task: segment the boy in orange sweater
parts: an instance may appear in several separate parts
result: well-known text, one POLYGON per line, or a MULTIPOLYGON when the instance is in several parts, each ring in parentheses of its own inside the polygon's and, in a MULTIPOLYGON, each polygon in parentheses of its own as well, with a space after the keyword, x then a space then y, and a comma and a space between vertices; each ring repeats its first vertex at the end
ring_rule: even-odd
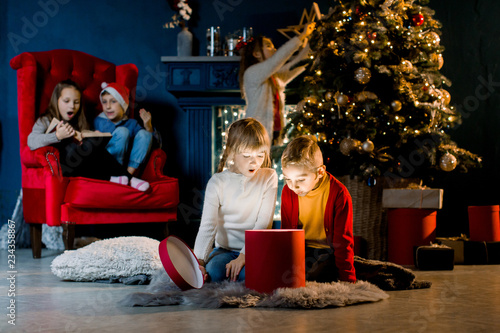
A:
POLYGON ((322 154, 315 137, 307 136, 302 136, 295 139, 288 144, 281 158, 283 173, 286 183, 282 192, 281 214, 282 218, 281 229, 304 229, 305 233, 306 259, 306 280, 324 282, 339 281, 356 282, 354 263, 353 217, 351 196, 345 186, 325 170, 322 154))

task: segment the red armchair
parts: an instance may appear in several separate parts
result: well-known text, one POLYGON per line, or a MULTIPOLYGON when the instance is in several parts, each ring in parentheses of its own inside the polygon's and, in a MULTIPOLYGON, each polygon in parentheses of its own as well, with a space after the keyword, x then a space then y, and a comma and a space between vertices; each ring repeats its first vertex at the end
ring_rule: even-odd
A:
POLYGON ((177 217, 177 206, 179 202, 178 180, 164 175, 162 171, 166 161, 166 153, 160 149, 153 150, 140 177, 150 183, 151 191, 146 193, 138 191, 130 187, 105 181, 79 177, 72 178, 62 177, 58 150, 50 146, 31 151, 27 144, 27 139, 37 118, 46 108, 55 85, 62 80, 71 79, 79 84, 83 92, 82 97, 89 122, 99 113, 101 108, 99 98, 102 82, 117 82, 128 87, 131 92, 129 116, 134 117, 135 88, 138 76, 138 69, 134 64, 116 65, 79 51, 59 49, 41 52, 25 52, 11 59, 10 64, 17 72, 18 105, 24 217, 30 228, 33 258, 41 258, 41 226, 45 223, 50 226, 63 226, 63 236, 66 249, 72 249, 76 224, 140 223, 145 222, 162 222, 175 221, 177 217))

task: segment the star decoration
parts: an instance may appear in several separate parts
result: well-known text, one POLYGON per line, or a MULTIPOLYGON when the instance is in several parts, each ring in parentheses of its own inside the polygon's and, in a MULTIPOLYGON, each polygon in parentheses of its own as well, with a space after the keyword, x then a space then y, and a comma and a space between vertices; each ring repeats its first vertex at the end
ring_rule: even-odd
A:
POLYGON ((309 12, 304 8, 301 19, 299 24, 295 25, 287 26, 287 28, 277 29, 279 32, 289 39, 291 39, 297 35, 300 35, 303 29, 306 25, 315 22, 318 18, 318 20, 322 18, 322 15, 317 4, 318 3, 313 2, 312 6, 309 12), (287 33, 293 33, 292 37, 287 33))

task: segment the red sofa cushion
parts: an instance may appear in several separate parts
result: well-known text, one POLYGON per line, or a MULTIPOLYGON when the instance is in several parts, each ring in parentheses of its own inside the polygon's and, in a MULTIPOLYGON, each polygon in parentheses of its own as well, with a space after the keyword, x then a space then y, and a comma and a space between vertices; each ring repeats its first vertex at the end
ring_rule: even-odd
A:
POLYGON ((135 189, 127 185, 116 184, 108 181, 79 177, 71 178, 66 191, 64 202, 69 203, 76 207, 110 209, 129 209, 133 210, 142 209, 162 209, 175 207, 179 204, 178 189, 178 183, 177 179, 164 176, 164 179, 150 183, 151 191, 143 192, 135 189))

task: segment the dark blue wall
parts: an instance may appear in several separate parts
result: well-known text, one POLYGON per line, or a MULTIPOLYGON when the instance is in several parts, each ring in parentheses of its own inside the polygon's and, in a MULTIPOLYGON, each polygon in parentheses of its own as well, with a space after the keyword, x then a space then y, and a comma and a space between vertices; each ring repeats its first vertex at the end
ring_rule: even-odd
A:
MULTIPOLYGON (((170 20, 174 13, 166 0, 135 1, 131 0, 80 1, 72 0, 43 0, 37 1, 1 0, 0 5, 0 98, 5 103, 0 113, 1 144, 0 149, 0 224, 5 223, 12 213, 21 184, 17 114, 16 73, 9 66, 10 59, 20 53, 28 51, 42 51, 60 48, 79 50, 117 64, 134 63, 139 69, 137 101, 152 112, 154 124, 164 133, 164 145, 171 161, 176 159, 175 168, 168 171, 175 176, 181 175, 186 156, 183 147, 186 124, 184 111, 180 110, 174 97, 165 88, 165 69, 160 60, 160 56, 175 56, 177 29, 163 29, 162 25, 170 20)), ((299 23, 303 8, 310 9, 311 3, 299 0, 260 1, 248 0, 217 0, 211 1, 191 0, 194 14, 189 24, 197 41, 196 51, 206 49, 205 32, 207 27, 220 26, 224 35, 247 26, 253 26, 255 32, 270 36, 278 46, 286 40, 276 29, 299 23)), ((318 1, 322 8, 327 10, 329 1, 318 1)))
MULTIPOLYGON (((179 108, 173 95, 165 90, 163 67, 159 57, 176 55, 176 29, 161 29, 174 13, 165 0, 136 1, 128 0, 81 1, 71 0, 46 0, 36 1, 2 0, 0 6, 0 99, 5 103, 0 112, 0 223, 4 223, 11 214, 21 185, 17 120, 16 83, 15 71, 10 68, 7 61, 21 52, 66 48, 80 50, 117 64, 134 63, 139 67, 138 101, 152 111, 155 123, 165 134, 165 146, 170 159, 176 160, 175 167, 168 171, 175 176, 181 175, 186 157, 183 147, 186 126, 185 114, 179 108), (14 35, 18 38, 16 43, 11 41, 14 35)), ((495 0, 433 0, 429 5, 436 10, 436 17, 443 23, 441 44, 445 46, 443 73, 454 82, 450 90, 452 103, 466 110, 463 124, 452 133, 459 145, 483 156, 485 168, 465 175, 442 178, 436 184, 445 188, 445 207, 438 217, 438 234, 454 234, 467 231, 466 206, 470 204, 500 204, 499 181, 500 145, 499 86, 493 86, 489 98, 480 98, 476 91, 481 84, 480 77, 500 83, 497 62, 500 47, 498 43, 499 29, 497 16, 500 11, 500 3, 495 0)), ((275 30, 298 23, 304 8, 309 9, 312 2, 301 0, 191 0, 195 18, 188 23, 198 41, 196 51, 205 49, 205 29, 210 26, 221 26, 223 35, 246 26, 253 26, 256 33, 267 34, 278 46, 287 40, 275 30)), ((326 13, 332 1, 318 1, 322 12, 326 13)))
POLYGON ((443 72, 454 84, 448 89, 452 97, 452 104, 461 110, 463 123, 450 133, 459 146, 479 154, 483 159, 483 168, 474 170, 464 175, 445 177, 437 181, 435 185, 445 188, 444 195, 446 208, 438 213, 438 234, 455 235, 468 232, 467 205, 500 205, 500 173, 500 70, 498 62, 500 52, 498 14, 500 10, 500 2, 492 0, 467 1, 463 0, 433 0, 431 6, 436 12, 435 16, 442 24, 441 44, 445 46, 443 72), (485 87, 484 82, 490 81, 489 87, 485 87))

